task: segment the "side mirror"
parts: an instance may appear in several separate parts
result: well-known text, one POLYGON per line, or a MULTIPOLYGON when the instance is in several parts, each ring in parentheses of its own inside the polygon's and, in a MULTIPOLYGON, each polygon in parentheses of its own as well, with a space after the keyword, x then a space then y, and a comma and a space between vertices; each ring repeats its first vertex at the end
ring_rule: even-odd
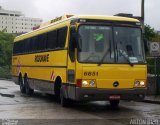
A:
POLYGON ((82 45, 82 40, 79 34, 77 33, 76 28, 77 27, 71 27, 70 32, 70 40, 71 44, 75 45, 73 46, 74 48, 73 49, 77 48, 80 52, 81 51, 82 45))
POLYGON ((72 62, 74 62, 75 58, 75 48, 77 48, 78 39, 78 35, 76 29, 75 25, 74 27, 73 25, 70 29, 70 34, 69 47, 69 55, 72 62))
POLYGON ((75 46, 71 46, 75 48, 72 49, 74 49, 78 46, 76 46, 78 42, 78 35, 76 29, 75 25, 74 27, 71 27, 70 30, 70 43, 75 46))

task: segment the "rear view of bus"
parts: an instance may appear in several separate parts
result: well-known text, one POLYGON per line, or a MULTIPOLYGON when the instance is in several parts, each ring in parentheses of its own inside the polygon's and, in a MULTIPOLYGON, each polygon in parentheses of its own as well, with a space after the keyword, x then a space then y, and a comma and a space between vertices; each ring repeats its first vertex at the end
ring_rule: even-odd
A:
POLYGON ((69 53, 68 80, 69 86, 67 92, 69 98, 81 101, 82 100, 109 100, 112 106, 118 106, 120 100, 135 100, 139 101, 143 100, 145 96, 146 88, 147 68, 145 59, 141 25, 139 21, 135 19, 129 18, 120 17, 86 16, 80 16, 76 19, 71 21, 70 37, 69 44, 69 53))

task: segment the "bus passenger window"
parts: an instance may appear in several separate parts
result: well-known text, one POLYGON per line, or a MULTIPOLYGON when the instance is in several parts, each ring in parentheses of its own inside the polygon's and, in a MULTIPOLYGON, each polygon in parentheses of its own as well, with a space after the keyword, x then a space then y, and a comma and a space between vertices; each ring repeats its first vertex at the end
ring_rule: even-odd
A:
POLYGON ((57 31, 55 30, 56 31, 52 31, 48 33, 47 34, 47 49, 55 49, 57 46, 57 31))
POLYGON ((58 48, 64 48, 66 40, 67 32, 67 27, 65 27, 58 30, 58 48))
POLYGON ((32 38, 31 41, 30 45, 30 49, 32 52, 35 51, 36 51, 37 44, 36 46, 37 42, 37 36, 36 36, 32 38))
POLYGON ((38 36, 38 44, 37 42, 38 46, 38 50, 45 50, 46 46, 47 34, 42 34, 38 36))
POLYGON ((25 53, 28 53, 29 52, 30 44, 30 40, 32 39, 28 38, 30 39, 26 39, 25 42, 25 53))

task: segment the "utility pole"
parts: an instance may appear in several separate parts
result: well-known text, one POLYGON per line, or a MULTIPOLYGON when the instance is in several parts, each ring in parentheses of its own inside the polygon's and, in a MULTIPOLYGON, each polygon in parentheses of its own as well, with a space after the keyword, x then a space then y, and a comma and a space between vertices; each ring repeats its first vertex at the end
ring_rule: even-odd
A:
POLYGON ((144 9, 144 5, 145 1, 143 0, 142 0, 141 7, 141 16, 143 24, 144 24, 145 14, 144 9))
POLYGON ((145 14, 145 10, 144 6, 145 4, 145 0, 142 0, 141 3, 141 21, 143 29, 143 33, 144 31, 144 26, 145 14))

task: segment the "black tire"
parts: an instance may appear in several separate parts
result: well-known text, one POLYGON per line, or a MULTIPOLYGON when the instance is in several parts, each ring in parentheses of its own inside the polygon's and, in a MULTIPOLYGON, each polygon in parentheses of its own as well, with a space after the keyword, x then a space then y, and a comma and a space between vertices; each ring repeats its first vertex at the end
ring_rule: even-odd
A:
POLYGON ((34 92, 35 91, 31 88, 30 87, 28 81, 28 77, 26 75, 24 79, 25 90, 27 95, 32 95, 34 92))
POLYGON ((57 78, 55 82, 54 90, 56 99, 59 100, 60 100, 60 95, 61 83, 61 79, 59 78, 57 78))
POLYGON ((60 90, 60 102, 62 107, 68 107, 69 105, 69 99, 66 99, 64 96, 64 94, 62 88, 60 90))
POLYGON ((23 76, 19 76, 19 82, 20 88, 20 92, 24 94, 26 93, 26 90, 23 78, 21 77, 23 76))
POLYGON ((120 101, 118 100, 110 100, 110 103, 111 107, 116 108, 118 107, 120 101))

